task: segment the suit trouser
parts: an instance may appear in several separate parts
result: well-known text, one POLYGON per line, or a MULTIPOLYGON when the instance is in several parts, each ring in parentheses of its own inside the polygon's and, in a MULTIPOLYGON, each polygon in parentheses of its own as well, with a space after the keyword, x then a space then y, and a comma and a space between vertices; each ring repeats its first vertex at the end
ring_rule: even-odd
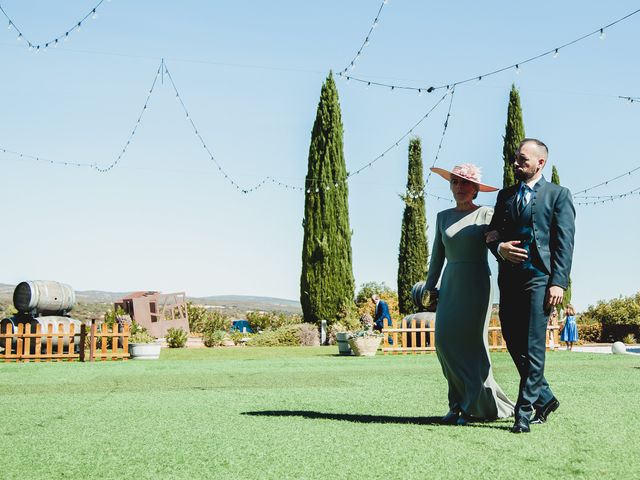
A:
POLYGON ((500 295, 500 318, 503 335, 509 352, 515 364, 520 376, 519 392, 515 410, 516 419, 522 416, 529 417, 534 409, 540 409, 554 398, 544 374, 547 324, 548 316, 545 301, 549 278, 547 275, 536 275, 529 271, 514 271, 505 273, 501 272, 499 277, 500 295))

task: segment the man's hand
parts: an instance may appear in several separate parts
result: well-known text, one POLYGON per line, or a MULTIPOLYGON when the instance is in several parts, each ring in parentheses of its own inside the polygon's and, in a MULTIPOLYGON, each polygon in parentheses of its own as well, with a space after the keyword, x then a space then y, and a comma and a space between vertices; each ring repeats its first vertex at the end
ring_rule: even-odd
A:
POLYGON ((547 295, 547 302, 546 302, 549 307, 554 307, 558 305, 562 302, 564 293, 564 289, 558 286, 554 285, 548 288, 547 295))
POLYGON ((499 244, 498 249, 500 255, 503 259, 516 264, 519 264, 528 259, 528 255, 527 250, 518 247, 515 245, 519 245, 522 243, 519 241, 507 241, 499 244))

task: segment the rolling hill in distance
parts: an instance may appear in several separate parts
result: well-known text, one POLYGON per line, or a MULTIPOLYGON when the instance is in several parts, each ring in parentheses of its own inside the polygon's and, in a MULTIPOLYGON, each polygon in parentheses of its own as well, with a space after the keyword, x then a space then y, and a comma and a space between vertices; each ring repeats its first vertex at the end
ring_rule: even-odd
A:
MULTIPOLYGON (((301 314, 301 307, 299 301, 269 297, 237 295, 214 295, 203 297, 187 297, 188 301, 198 304, 220 309, 224 311, 235 312, 242 312, 250 310, 254 311, 258 310, 263 311, 280 311, 288 313, 297 314, 301 314)), ((131 293, 132 292, 112 292, 96 290, 91 290, 83 291, 75 290, 76 302, 88 304, 105 304, 112 303, 131 293)), ((0 283, 0 302, 7 303, 12 303, 13 293, 15 285, 0 283)))

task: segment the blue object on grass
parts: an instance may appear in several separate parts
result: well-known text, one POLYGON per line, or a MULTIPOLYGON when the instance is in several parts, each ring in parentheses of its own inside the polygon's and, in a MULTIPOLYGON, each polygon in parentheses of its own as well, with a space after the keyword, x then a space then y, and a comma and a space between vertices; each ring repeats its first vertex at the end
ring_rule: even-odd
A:
POLYGON ((253 333, 253 331, 249 323, 246 319, 237 319, 232 321, 231 331, 232 330, 234 330, 245 333, 253 333))

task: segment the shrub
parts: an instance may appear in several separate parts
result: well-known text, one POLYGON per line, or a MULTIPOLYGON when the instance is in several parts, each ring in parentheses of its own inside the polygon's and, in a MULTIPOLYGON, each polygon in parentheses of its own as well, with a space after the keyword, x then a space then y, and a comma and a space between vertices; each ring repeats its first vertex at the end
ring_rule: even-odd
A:
POLYGON ((203 334, 203 342, 206 347, 210 347, 221 346, 227 334, 224 330, 215 330, 213 331, 205 331, 203 334))
POLYGON ((236 330, 232 330, 228 335, 229 338, 237 345, 241 344, 243 339, 246 338, 250 338, 251 334, 241 332, 236 330))
POLYGON ((320 346, 320 341, 318 329, 315 325, 308 323, 303 323, 298 325, 297 324, 298 330, 299 344, 302 346, 320 346))
POLYGON ((579 339, 581 343, 596 343, 600 341, 602 332, 602 327, 600 323, 591 322, 589 323, 580 323, 578 326, 579 339))
POLYGON ((231 326, 231 319, 225 315, 219 312, 215 311, 209 311, 204 321, 202 331, 203 335, 206 333, 211 333, 217 331, 228 331, 231 326))
POLYGON ((207 309, 199 305, 195 305, 191 302, 187 302, 187 313, 190 331, 196 333, 202 333, 203 331, 204 323, 208 313, 207 309))
POLYGON ((636 343, 636 337, 632 334, 630 333, 623 338, 623 343, 627 345, 634 344, 636 343))
POLYGON ((636 337, 640 335, 640 291, 634 295, 627 297, 621 297, 607 301, 600 301, 594 306, 590 306, 582 315, 582 320, 586 322, 599 322, 602 327, 601 339, 605 341, 615 341, 620 340, 629 334, 634 334, 636 337))
POLYGON ((180 328, 171 328, 167 330, 165 338, 167 343, 170 348, 182 348, 186 345, 187 339, 187 332, 180 328))
POLYGON ((287 325, 298 324, 301 322, 301 318, 297 315, 288 315, 283 312, 248 312, 246 317, 251 327, 254 331, 273 330, 280 328, 287 325))
POLYGON ((154 337, 143 328, 140 328, 136 333, 132 334, 129 339, 129 343, 152 343, 155 341, 155 337, 154 337))
POLYGON ((319 334, 315 325, 307 323, 302 323, 293 325, 287 325, 274 330, 265 330, 260 334, 254 335, 248 343, 248 345, 255 346, 310 346, 319 345, 319 334))

